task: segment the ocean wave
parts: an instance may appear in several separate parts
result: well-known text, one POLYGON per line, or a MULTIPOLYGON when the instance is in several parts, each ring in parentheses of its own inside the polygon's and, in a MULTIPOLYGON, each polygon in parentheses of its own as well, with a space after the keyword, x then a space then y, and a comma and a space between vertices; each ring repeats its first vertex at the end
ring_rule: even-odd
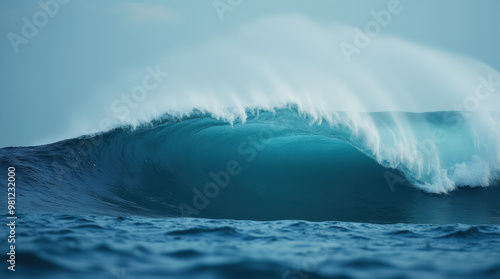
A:
MULTIPOLYGON (((198 111, 182 116, 167 115, 135 127, 125 126, 106 132, 63 141, 44 146, 2 149, 2 165, 16 166, 29 193, 28 208, 39 208, 41 204, 46 212, 60 212, 62 204, 78 212, 109 214, 117 213, 177 216, 204 216, 218 218, 278 219, 285 218, 328 220, 334 218, 341 220, 371 220, 383 222, 393 220, 412 220, 422 218, 408 215, 409 208, 417 199, 433 200, 427 193, 448 193, 460 186, 493 186, 498 184, 499 173, 498 146, 500 137, 494 130, 498 125, 495 114, 467 118, 462 112, 411 113, 389 112, 352 114, 344 112, 318 117, 309 114, 296 105, 289 106, 272 110, 248 110, 246 119, 219 119, 207 112, 198 111), (357 208, 355 212, 342 212, 347 208, 357 208), (324 212, 314 217, 313 211, 324 212)), ((456 195, 472 192, 468 199, 483 193, 469 190, 460 191, 456 195)), ((468 214, 462 218, 482 218, 468 214)), ((487 209, 474 209, 485 213, 487 209)))

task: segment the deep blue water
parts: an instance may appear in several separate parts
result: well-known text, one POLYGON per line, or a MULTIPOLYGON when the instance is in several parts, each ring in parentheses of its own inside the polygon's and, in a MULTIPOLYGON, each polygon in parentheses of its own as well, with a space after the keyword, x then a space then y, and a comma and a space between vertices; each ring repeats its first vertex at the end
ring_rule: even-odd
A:
MULTIPOLYGON (((455 112, 427 113, 377 113, 360 115, 357 124, 339 112, 336 121, 318 121, 294 108, 268 112, 250 113, 245 123, 229 123, 200 112, 181 117, 166 116, 137 127, 119 127, 110 131, 40 146, 0 148, 0 181, 7 181, 7 167, 15 167, 17 224, 16 229, 16 272, 9 272, 5 261, 0 272, 2 278, 287 278, 500 278, 500 203, 498 139, 490 130, 455 112), (429 142, 429 137, 437 128, 448 137, 444 140, 429 142)), ((0 241, 5 260, 8 247, 6 226, 2 226, 0 241)), ((0 208, 7 209, 7 199, 0 199, 0 208)))
MULTIPOLYGON (((162 218, 53 215, 24 215, 19 217, 18 234, 18 261, 17 270, 14 277, 2 268, 2 278, 269 278, 500 278, 500 229, 499 225, 462 225, 376 224, 345 222, 268 221, 218 220, 195 218, 162 218)), ((7 245, 2 237, 1 247, 7 245)))

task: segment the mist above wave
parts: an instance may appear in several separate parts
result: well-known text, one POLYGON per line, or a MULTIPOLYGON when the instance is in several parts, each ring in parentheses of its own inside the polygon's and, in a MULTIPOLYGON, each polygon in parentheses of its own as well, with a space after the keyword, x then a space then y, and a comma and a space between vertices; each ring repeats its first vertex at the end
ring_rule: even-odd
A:
POLYGON ((119 119, 119 124, 137 124, 161 117, 165 113, 184 117, 197 109, 229 123, 247 123, 249 112, 272 111, 294 105, 299 113, 307 116, 311 125, 326 123, 331 127, 344 126, 350 131, 350 141, 358 148, 385 166, 402 170, 420 187, 431 192, 448 192, 461 185, 489 185, 491 180, 496 178, 500 159, 500 131, 498 118, 491 113, 500 105, 500 73, 484 63, 384 34, 370 38, 370 43, 348 59, 340 46, 344 43, 354 44, 360 30, 349 26, 320 24, 300 15, 289 15, 264 18, 237 29, 229 36, 212 39, 200 45, 167 54, 155 68, 170 72, 167 78, 156 88, 137 99, 133 88, 128 99, 134 102, 134 106, 118 98, 106 115, 111 119, 119 119), (363 112, 403 112, 458 111, 444 115, 442 120, 433 122, 426 120, 415 121, 396 113, 388 114, 383 122, 363 112))

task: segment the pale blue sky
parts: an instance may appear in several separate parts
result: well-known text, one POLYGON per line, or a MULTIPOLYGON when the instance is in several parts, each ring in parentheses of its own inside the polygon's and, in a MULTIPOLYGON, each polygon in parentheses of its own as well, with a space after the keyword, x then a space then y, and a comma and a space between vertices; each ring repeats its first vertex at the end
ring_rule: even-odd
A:
MULTIPOLYGON (((9 33, 22 34, 23 16, 32 21, 35 14, 42 10, 37 1, 17 0, 0 1, 0 105, 0 147, 41 144, 80 135, 82 130, 74 113, 87 112, 90 118, 99 113, 97 108, 107 107, 109 98, 102 95, 120 96, 110 84, 119 77, 157 63, 165 55, 195 47, 215 37, 230 39, 238 27, 258 20, 266 16, 300 14, 317 23, 325 25, 339 23, 344 25, 362 27, 371 19, 370 10, 377 11, 386 7, 388 0, 366 1, 294 1, 246 0, 225 14, 222 22, 214 7, 213 1, 149 1, 131 0, 127 1, 71 0, 66 4, 59 5, 59 9, 35 35, 25 44, 19 44, 17 55, 8 37, 9 33)), ((461 0, 425 0, 421 1, 401 0, 403 12, 394 17, 392 23, 382 30, 383 34, 391 35, 447 52, 474 58, 500 71, 500 0, 469 1, 461 0)), ((207 67, 200 62, 191 67, 207 67)))

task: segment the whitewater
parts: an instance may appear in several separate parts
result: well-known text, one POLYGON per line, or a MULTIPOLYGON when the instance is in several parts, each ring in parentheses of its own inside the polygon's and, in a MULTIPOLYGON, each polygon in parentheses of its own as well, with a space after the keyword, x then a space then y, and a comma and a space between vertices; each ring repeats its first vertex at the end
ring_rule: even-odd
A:
MULTIPOLYGON (((0 169, 15 168, 18 236, 19 277, 64 278, 78 274, 80 278, 165 278, 369 278, 452 278, 460 276, 475 278, 498 278, 500 271, 498 244, 500 217, 500 73, 483 62, 386 35, 379 36, 350 61, 338 46, 353 39, 359 30, 348 26, 319 24, 299 15, 266 17, 236 29, 230 38, 214 38, 191 48, 173 51, 147 69, 168 69, 168 76, 153 89, 138 97, 134 80, 142 80, 145 69, 129 70, 101 90, 102 99, 90 110, 75 111, 73 130, 59 141, 41 145, 0 148, 0 169), (105 92, 118 92, 136 103, 129 105, 105 92), (105 129, 95 129, 102 121, 112 123, 105 129)), ((7 182, 7 172, 2 171, 0 179, 7 182)), ((0 246, 7 247, 6 238, 0 238, 0 246)), ((7 208, 7 200, 2 199, 0 207, 7 208)))

